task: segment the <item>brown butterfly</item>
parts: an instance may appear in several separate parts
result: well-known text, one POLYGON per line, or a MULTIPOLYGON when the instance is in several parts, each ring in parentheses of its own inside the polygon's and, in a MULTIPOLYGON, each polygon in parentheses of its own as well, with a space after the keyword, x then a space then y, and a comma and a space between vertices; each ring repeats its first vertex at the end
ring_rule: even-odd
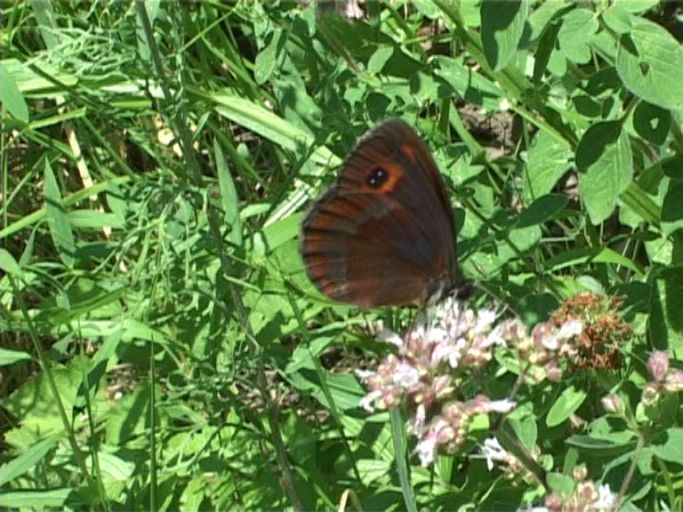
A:
POLYGON ((433 304, 464 284, 457 262, 454 219, 444 182, 427 147, 413 129, 400 120, 389 120, 365 134, 345 163, 337 183, 315 202, 303 221, 300 249, 308 276, 320 291, 332 299, 365 307, 414 304, 433 304))

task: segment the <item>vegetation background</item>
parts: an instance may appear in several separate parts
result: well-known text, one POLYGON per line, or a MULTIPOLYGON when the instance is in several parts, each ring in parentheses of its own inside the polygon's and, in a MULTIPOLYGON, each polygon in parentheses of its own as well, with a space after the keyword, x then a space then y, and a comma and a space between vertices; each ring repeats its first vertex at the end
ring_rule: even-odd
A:
MULTIPOLYGON (((413 454, 414 442, 386 412, 366 413, 358 405, 365 392, 352 370, 371 365, 390 349, 373 338, 368 327, 379 317, 399 332, 411 321, 411 311, 364 311, 325 301, 305 278, 297 248, 298 226, 308 201, 333 182, 336 170, 361 134, 387 117, 400 117, 416 127, 431 147, 456 205, 459 253, 465 274, 479 286, 470 307, 510 305, 529 327, 547 319, 562 301, 581 291, 624 297, 620 314, 634 331, 618 345, 622 360, 617 369, 581 368, 558 383, 544 382, 521 391, 523 443, 541 450, 552 491, 567 496, 578 488, 572 471, 584 466, 588 478, 621 493, 623 510, 681 510, 683 506, 683 438, 680 393, 669 393, 645 408, 641 395, 652 378, 645 363, 653 350, 667 352, 672 370, 683 367, 683 31, 680 3, 637 0, 591 2, 427 0, 312 5, 306 1, 149 2, 0 1, 2 133, 1 137, 0 310, 2 425, 1 506, 14 508, 215 509, 514 509, 543 504, 546 490, 535 481, 505 478, 470 452, 486 435, 486 425, 471 433, 470 451, 440 456, 433 467, 421 468, 413 454), (610 392, 627 404, 620 417, 608 414, 599 400, 610 392)), ((488 388, 504 397, 516 375, 501 365, 481 376, 488 388)))

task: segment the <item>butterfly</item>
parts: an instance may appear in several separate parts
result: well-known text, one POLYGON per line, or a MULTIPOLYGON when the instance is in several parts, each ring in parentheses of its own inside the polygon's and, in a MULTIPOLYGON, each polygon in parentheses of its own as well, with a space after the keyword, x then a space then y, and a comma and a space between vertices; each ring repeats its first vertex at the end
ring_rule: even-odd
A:
POLYGON ((466 289, 457 261, 455 223, 445 184, 426 145, 413 129, 403 121, 396 119, 384 122, 364 135, 346 161, 336 183, 313 204, 301 224, 300 250, 308 277, 323 294, 335 300, 363 307, 434 304, 452 292, 466 289))

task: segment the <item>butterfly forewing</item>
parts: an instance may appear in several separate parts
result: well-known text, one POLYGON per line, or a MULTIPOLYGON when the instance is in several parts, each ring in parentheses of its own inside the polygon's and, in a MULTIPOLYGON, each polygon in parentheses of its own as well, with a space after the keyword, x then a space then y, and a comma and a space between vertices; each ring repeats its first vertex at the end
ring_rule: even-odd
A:
POLYGON ((426 146, 413 130, 400 120, 388 121, 365 136, 346 162, 336 185, 316 202, 303 221, 301 250, 309 277, 321 291, 333 299, 368 307, 426 302, 455 286, 459 280, 456 261, 454 223, 443 181, 426 146))

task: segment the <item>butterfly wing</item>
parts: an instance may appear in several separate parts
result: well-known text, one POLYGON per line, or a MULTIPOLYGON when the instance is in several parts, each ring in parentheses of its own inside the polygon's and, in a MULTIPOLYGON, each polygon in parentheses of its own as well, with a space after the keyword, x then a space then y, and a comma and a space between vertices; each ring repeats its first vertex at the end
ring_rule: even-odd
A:
POLYGON ((400 120, 385 123, 365 136, 346 162, 337 184, 316 202, 302 223, 301 251, 309 277, 323 293, 334 299, 367 307, 427 302, 439 298, 460 281, 456 259, 453 217, 443 181, 426 146, 413 130, 400 120))

